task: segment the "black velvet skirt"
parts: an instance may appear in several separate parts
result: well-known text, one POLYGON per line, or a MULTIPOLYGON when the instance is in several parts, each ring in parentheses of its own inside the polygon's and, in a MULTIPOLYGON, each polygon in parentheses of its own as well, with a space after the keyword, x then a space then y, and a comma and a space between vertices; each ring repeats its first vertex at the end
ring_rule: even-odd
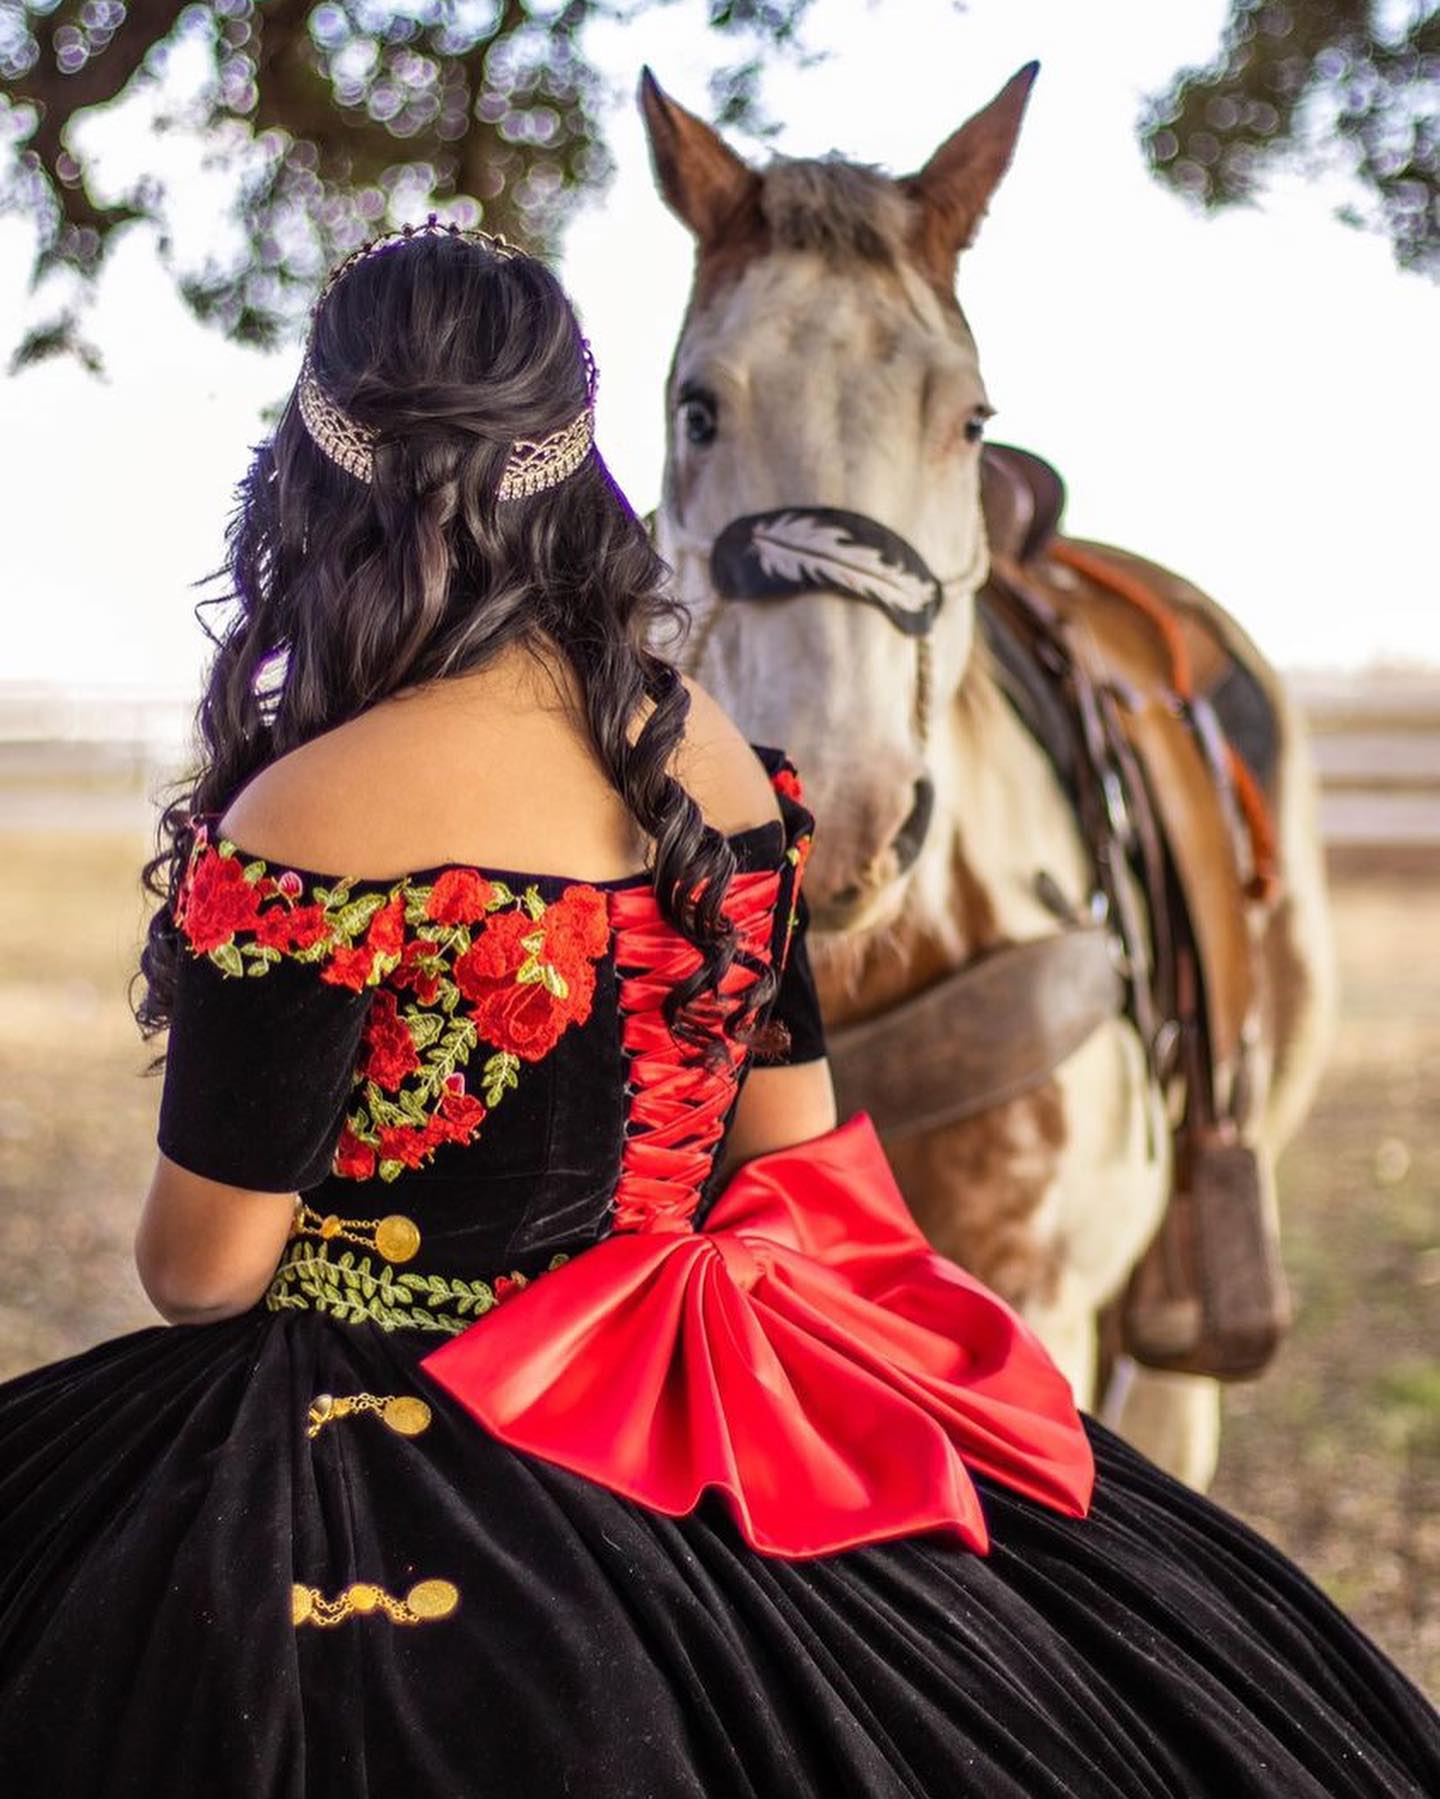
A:
POLYGON ((788 1564, 750 1551, 717 1503, 679 1521, 658 1516, 492 1441, 416 1368, 433 1339, 263 1310, 219 1325, 144 1330, 0 1387, 0 1791, 6 1799, 123 1794, 128 1799, 491 1799, 681 1799, 927 1799, 1195 1795, 1353 1799, 1440 1795, 1440 1720, 1402 1675, 1275 1549, 1092 1423, 1099 1478, 1091 1517, 1073 1521, 981 1480, 994 1545, 988 1557, 920 1538, 788 1564))

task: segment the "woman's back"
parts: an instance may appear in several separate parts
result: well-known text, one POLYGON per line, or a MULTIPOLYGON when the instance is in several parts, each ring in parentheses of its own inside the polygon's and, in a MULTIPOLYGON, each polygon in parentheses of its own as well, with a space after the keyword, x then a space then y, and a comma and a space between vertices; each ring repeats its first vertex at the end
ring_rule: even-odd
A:
MULTIPOLYGON (((579 715, 581 697, 575 675, 563 661, 516 644, 476 673, 431 683, 383 702, 267 766, 226 809, 224 834, 277 861, 384 876, 448 862, 565 873, 584 880, 618 879, 645 867, 648 848, 627 805, 603 771, 579 715)), ((670 769, 699 805, 706 822, 727 835, 778 816, 767 773, 740 732, 703 690, 687 682, 691 709, 670 769)))

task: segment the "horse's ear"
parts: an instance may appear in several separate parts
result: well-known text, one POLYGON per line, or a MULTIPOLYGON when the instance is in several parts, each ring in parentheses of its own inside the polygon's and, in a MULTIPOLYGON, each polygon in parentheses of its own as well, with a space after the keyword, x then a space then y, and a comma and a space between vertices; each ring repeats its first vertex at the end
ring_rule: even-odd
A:
POLYGON ((919 173, 904 179, 900 185, 919 205, 916 240, 917 255, 929 274, 946 287, 953 285, 956 257, 972 242, 993 193, 1011 163, 1029 93, 1040 67, 1036 61, 1023 67, 988 105, 978 112, 941 145, 919 173))
POLYGON ((717 238, 726 224, 759 189, 759 177, 710 126, 684 109, 664 93, 647 67, 642 72, 639 100, 647 131, 656 178, 665 201, 703 245, 717 238))

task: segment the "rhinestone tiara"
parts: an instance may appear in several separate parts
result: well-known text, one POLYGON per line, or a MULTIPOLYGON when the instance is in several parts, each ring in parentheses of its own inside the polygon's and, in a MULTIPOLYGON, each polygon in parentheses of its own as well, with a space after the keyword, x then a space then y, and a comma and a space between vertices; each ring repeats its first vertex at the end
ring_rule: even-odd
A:
MULTIPOLYGON (((588 341, 581 339, 589 392, 586 406, 572 421, 541 439, 514 441, 496 492, 500 502, 528 497, 562 483, 582 465, 594 444, 594 402, 598 376, 588 341)), ((379 433, 347 415, 321 388, 307 349, 297 386, 297 406, 308 436, 331 462, 366 485, 373 481, 374 451, 379 433)), ((391 245, 425 237, 444 236, 478 242, 506 260, 526 254, 497 234, 441 223, 433 213, 421 227, 407 225, 362 244, 331 271, 312 309, 312 320, 334 288, 356 264, 391 245)))

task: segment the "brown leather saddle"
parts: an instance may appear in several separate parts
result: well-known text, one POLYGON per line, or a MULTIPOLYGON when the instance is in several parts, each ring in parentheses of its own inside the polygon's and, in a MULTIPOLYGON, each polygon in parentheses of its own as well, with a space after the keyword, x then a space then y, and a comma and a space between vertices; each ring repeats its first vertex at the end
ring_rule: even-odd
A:
POLYGON ((1162 1224, 1107 1321, 1110 1343, 1152 1366, 1233 1378, 1254 1374, 1267 1364, 1290 1322, 1272 1196, 1245 1134, 1259 999, 1256 942, 1259 917, 1277 896, 1280 876, 1269 812, 1279 755, 1279 722, 1263 686, 1226 637, 1219 615, 1122 552, 1059 538, 1065 488, 1055 469, 1029 453, 997 445, 984 458, 984 499, 995 566, 981 605, 987 640, 1013 704, 1047 749, 1077 808, 1103 884, 1111 895, 1129 970, 1127 1004, 1176 1117, 1173 1190, 1162 1224))

